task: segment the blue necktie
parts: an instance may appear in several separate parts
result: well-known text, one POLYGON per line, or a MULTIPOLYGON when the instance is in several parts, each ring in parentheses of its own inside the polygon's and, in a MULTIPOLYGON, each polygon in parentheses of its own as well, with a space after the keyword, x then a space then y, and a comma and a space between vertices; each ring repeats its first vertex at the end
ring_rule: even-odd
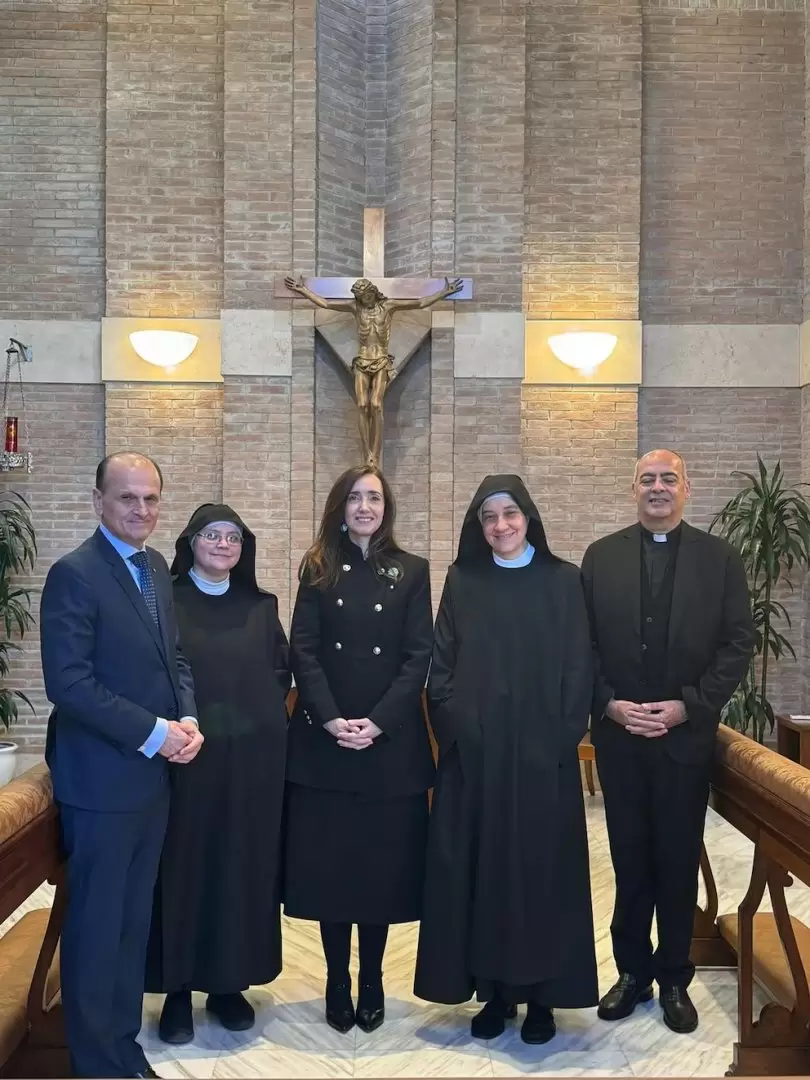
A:
POLYGON ((130 560, 136 566, 140 583, 140 589, 149 611, 155 622, 159 627, 159 619, 156 593, 148 556, 145 551, 139 551, 130 556, 130 560))

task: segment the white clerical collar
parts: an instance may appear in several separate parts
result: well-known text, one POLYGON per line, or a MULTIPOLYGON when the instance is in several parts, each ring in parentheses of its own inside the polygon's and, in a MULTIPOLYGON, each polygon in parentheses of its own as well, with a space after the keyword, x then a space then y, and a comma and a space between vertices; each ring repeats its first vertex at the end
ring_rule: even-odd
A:
POLYGON ((680 523, 672 529, 666 532, 656 531, 646 528, 643 524, 641 527, 644 537, 655 543, 663 544, 668 543, 675 539, 680 534, 680 523))
POLYGON ((192 581, 199 590, 208 595, 222 595, 228 591, 229 587, 229 576, 220 582, 211 582, 195 572, 193 566, 188 572, 192 581))
POLYGON ((524 567, 530 563, 535 553, 535 548, 531 543, 527 543, 526 549, 519 557, 510 560, 504 559, 497 555, 493 550, 493 560, 499 567, 508 568, 517 568, 524 567))

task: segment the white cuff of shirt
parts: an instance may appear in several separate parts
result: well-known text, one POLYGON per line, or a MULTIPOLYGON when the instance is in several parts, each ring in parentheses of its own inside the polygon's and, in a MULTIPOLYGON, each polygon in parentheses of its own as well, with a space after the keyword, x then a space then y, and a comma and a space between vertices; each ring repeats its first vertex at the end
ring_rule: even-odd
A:
MULTIPOLYGON (((157 717, 155 727, 147 740, 139 749, 140 752, 150 759, 155 756, 164 743, 168 733, 168 722, 165 718, 157 717)), ((180 721, 192 721, 197 727, 199 726, 197 718, 190 716, 183 716, 180 721)))

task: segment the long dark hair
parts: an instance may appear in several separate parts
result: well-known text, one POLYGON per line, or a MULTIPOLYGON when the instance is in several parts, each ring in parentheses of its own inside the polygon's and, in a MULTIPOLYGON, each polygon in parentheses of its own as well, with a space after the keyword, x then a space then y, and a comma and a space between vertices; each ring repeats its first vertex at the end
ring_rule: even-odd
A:
POLYGON ((402 577, 402 568, 393 556, 401 550, 394 538, 394 524, 396 516, 396 505, 392 491, 382 472, 374 464, 349 468, 337 479, 329 493, 316 539, 303 557, 298 574, 300 581, 306 577, 307 583, 325 589, 333 587, 338 581, 344 557, 341 551, 344 533, 341 527, 344 523, 346 502, 355 484, 365 476, 374 476, 380 481, 384 499, 384 514, 380 527, 370 538, 367 556, 369 562, 378 573, 395 572, 389 575, 394 583, 402 577))

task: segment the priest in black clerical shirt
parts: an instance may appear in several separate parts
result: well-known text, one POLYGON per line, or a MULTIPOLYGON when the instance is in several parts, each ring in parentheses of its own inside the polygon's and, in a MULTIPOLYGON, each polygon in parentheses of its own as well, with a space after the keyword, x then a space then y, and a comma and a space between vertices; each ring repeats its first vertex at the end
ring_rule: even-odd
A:
POLYGON ((656 980, 665 1023, 677 1033, 695 1030, 699 1018, 686 990, 695 972, 689 955, 698 883, 698 871, 716 733, 721 711, 743 677, 753 649, 754 635, 746 576, 739 554, 722 538, 705 533, 681 521, 690 487, 683 458, 670 450, 654 450, 638 461, 632 489, 638 506, 638 523, 593 543, 584 555, 582 574, 597 670, 591 721, 616 882, 616 902, 611 928, 618 981, 600 1001, 599 1016, 608 1021, 630 1016, 638 1002, 650 1000, 656 980), (659 946, 653 951, 650 934, 655 913, 659 946))

